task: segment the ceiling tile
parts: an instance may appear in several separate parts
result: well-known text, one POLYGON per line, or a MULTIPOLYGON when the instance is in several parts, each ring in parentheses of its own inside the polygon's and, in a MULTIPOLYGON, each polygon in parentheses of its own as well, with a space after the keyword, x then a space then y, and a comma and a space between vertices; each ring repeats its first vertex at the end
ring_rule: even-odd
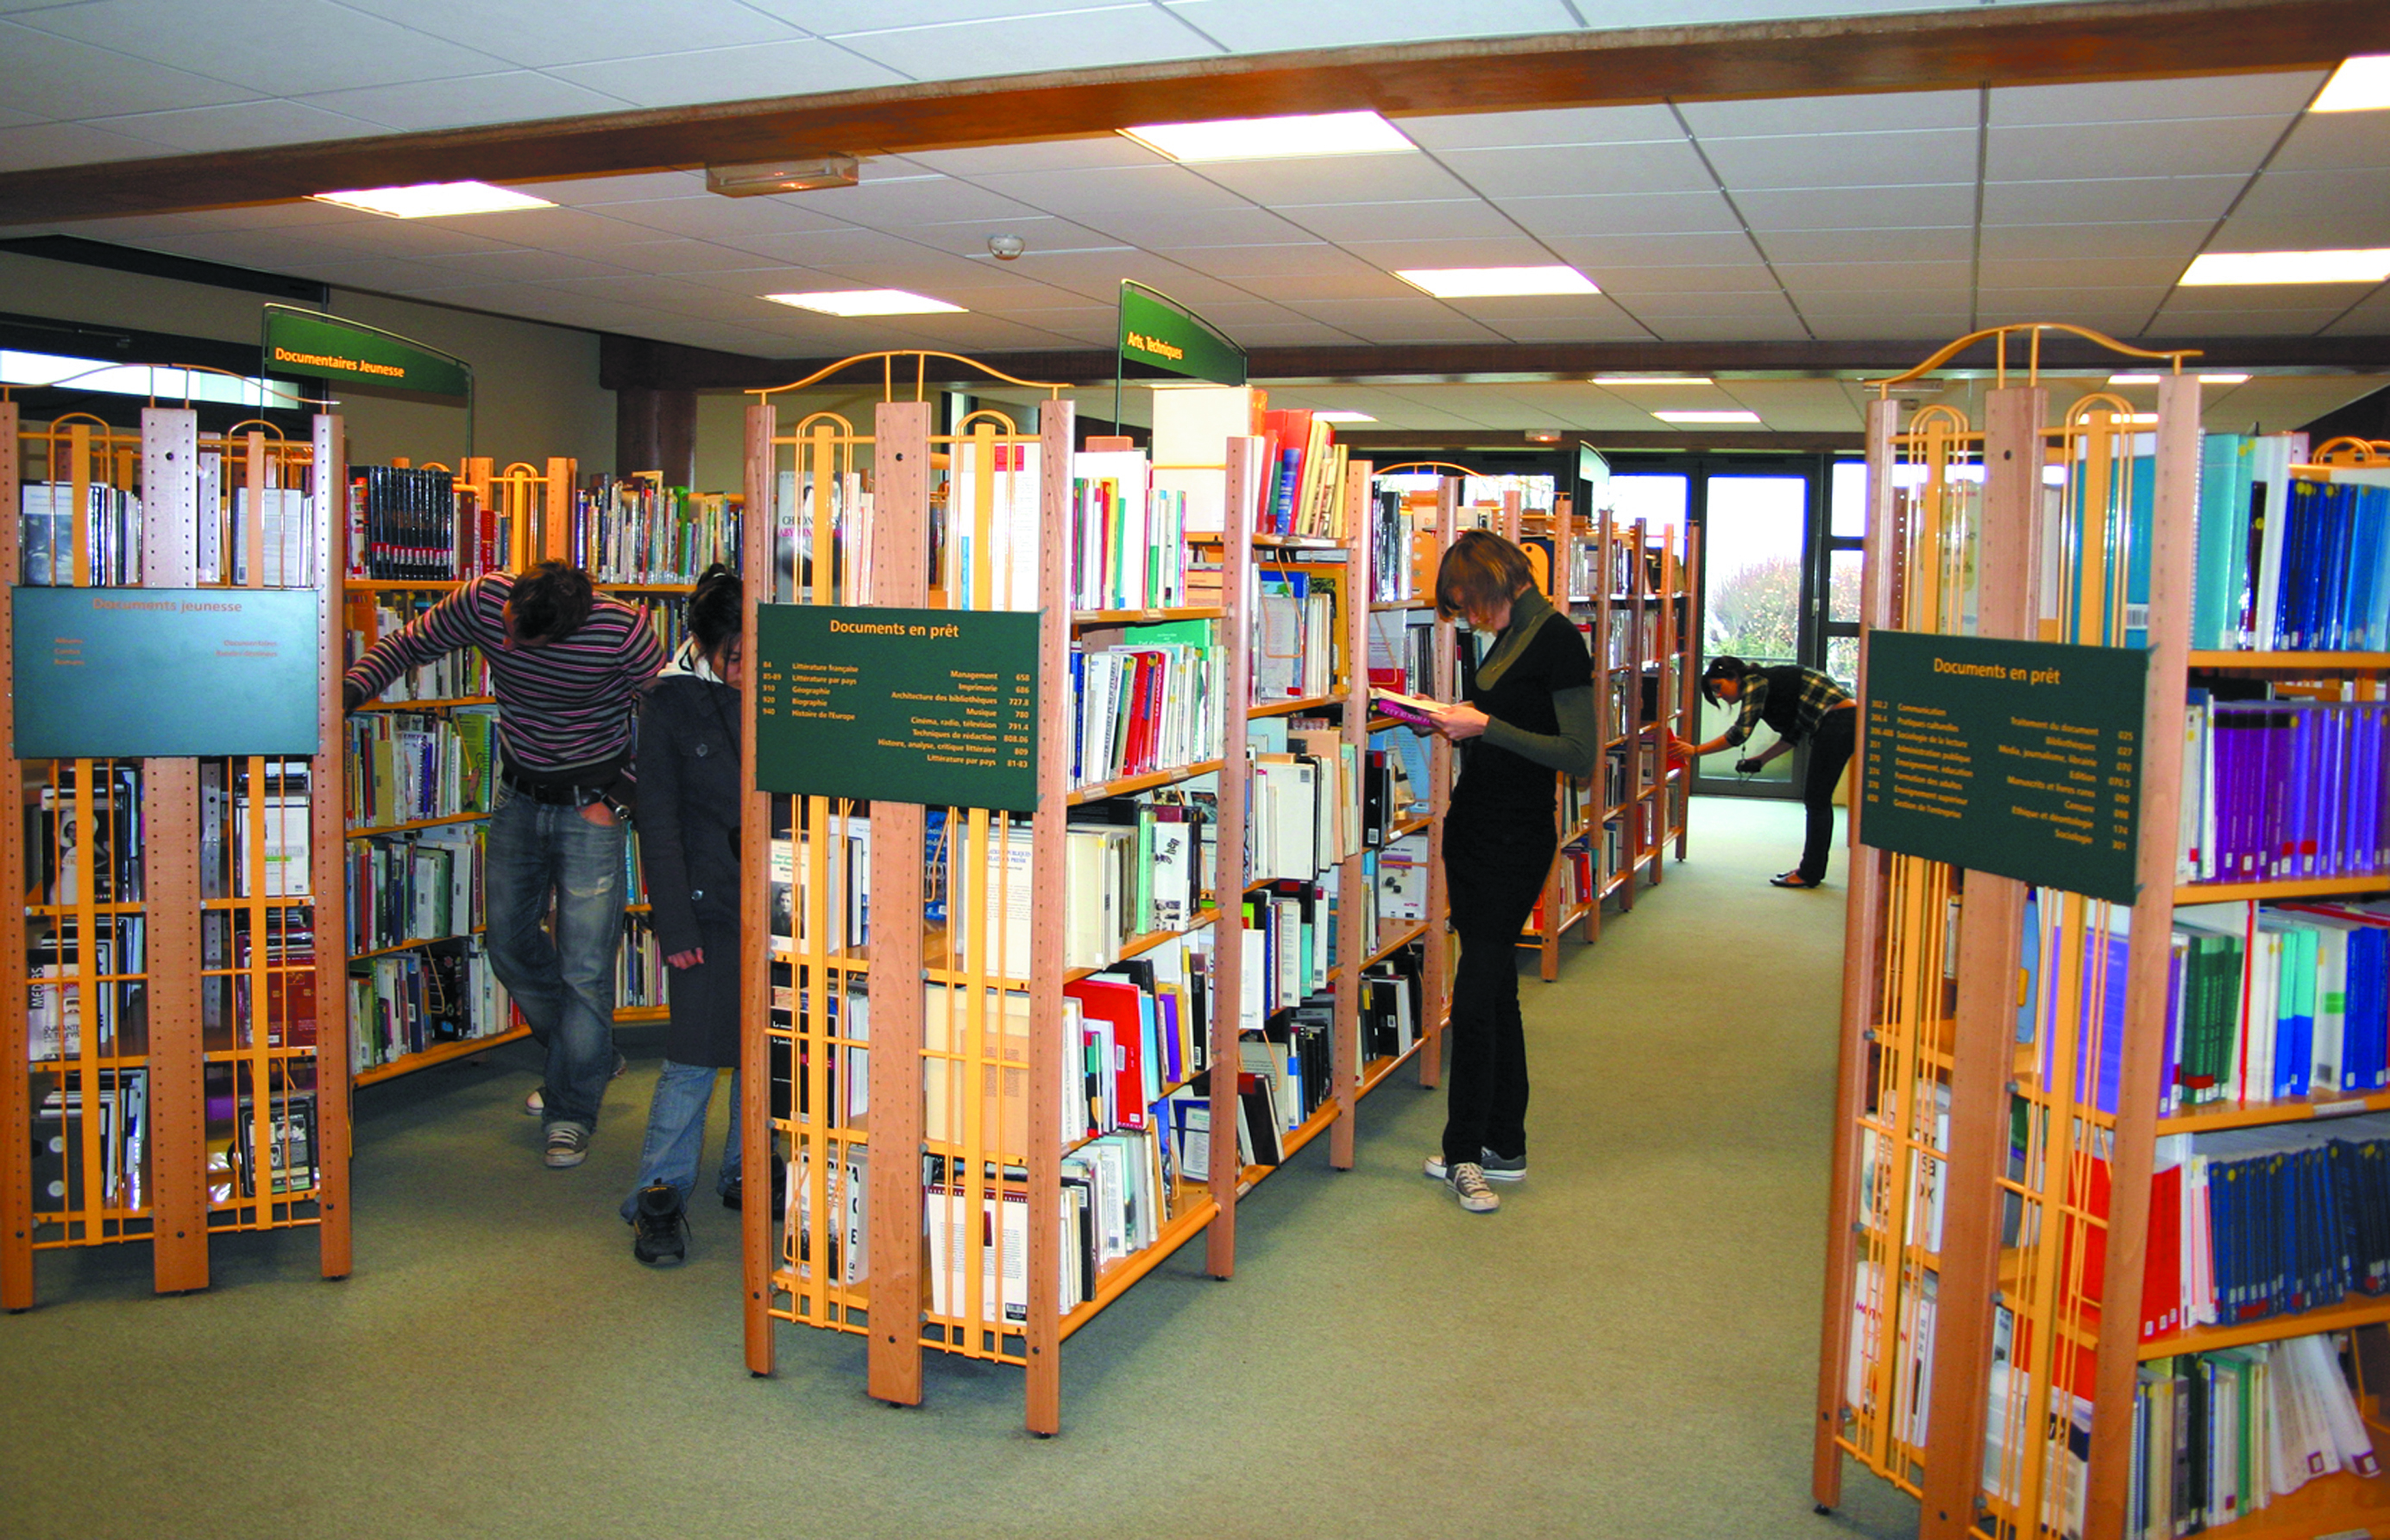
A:
POLYGON ((34 30, 13 21, 0 20, 0 79, 6 82, 6 101, 11 108, 46 120, 68 120, 128 112, 223 104, 254 98, 259 93, 234 84, 34 30))
POLYGON ((972 184, 942 175, 925 175, 898 180, 867 181, 854 187, 824 189, 790 197, 801 198, 805 210, 846 224, 898 231, 915 225, 971 220, 1034 217, 1037 212, 972 184))
POLYGON ((675 199, 691 199, 707 195, 702 171, 675 171, 594 177, 528 181, 519 184, 555 202, 574 207, 593 207, 609 204, 651 202, 675 199))
POLYGON ((1554 252, 1543 243, 1515 233, 1502 237, 1364 240, 1343 242, 1343 248, 1373 267, 1382 270, 1552 265, 1554 252))
POLYGON ((1505 237, 1515 235, 1519 227, 1494 206, 1473 197, 1452 199, 1280 207, 1277 214, 1315 237, 1341 242, 1505 237))
POLYGON ((1979 284, 1986 289, 2040 287, 2063 288, 2153 288, 2161 291, 2173 286, 2187 265, 2186 259, 2168 257, 2137 258, 2113 257, 2103 252, 2098 255, 2053 259, 1985 258, 1979 266, 1979 284))
POLYGON ((1024 276, 1098 300, 1111 300, 1117 295, 1120 279, 1134 279, 1159 289, 1180 302, 1200 306, 1211 300, 1249 300, 1260 297, 1240 285, 1205 276, 1173 261, 1135 250, 1095 252, 1042 252, 1032 250, 1012 265, 1024 276))
POLYGON ((2293 285, 2205 286, 2177 289, 2168 298, 2166 310, 2176 314, 2281 311, 2287 312, 2329 311, 2333 316, 2371 296, 2380 286, 2358 284, 2302 284, 2293 285))
POLYGON ((1444 0, 1308 0, 1292 6, 1280 0, 1164 0, 1165 8, 1234 52, 1255 52, 1450 38, 1574 31, 1578 22, 1561 0, 1472 0, 1463 8, 1444 0))
POLYGON ((1886 313, 1880 309, 1870 312, 1827 314, 1807 314, 1808 330, 1819 340, 1911 340, 1929 342, 1951 340, 1973 329, 1970 314, 1965 308, 1922 313, 1886 313))
POLYGON ((6 171, 156 157, 162 153, 160 145, 74 122, 42 122, 25 127, 0 129, 0 171, 6 171))
POLYGON ((1758 263, 1760 252, 1741 231, 1698 234, 1586 236, 1556 237, 1550 243, 1554 251, 1600 282, 1605 273, 1620 269, 1679 266, 1746 265, 1758 263))
POLYGON ((1425 155, 1394 154, 1263 160, 1210 164, 1191 168, 1197 175, 1265 207, 1389 201, 1467 197, 1471 190, 1425 155))
POLYGON ((2220 311, 2180 311, 2170 307, 2151 323, 2147 335, 2152 338, 2186 338, 2204 336, 2307 336, 2317 334, 2338 319, 2343 312, 2338 309, 2220 311))
POLYGON ((1395 125, 1424 148, 1435 152, 1493 148, 1613 144, 1645 141, 1678 142, 1684 132, 1664 105, 1640 105, 1451 115, 1396 117, 1395 125))
POLYGON ((1972 291, 1958 289, 1940 289, 1905 293, 1898 303, 1889 303, 1882 294, 1838 290, 1806 292, 1792 291, 1790 297, 1798 313, 1814 322, 1820 317, 1872 314, 1890 315, 1915 314, 1966 314, 1975 306, 1972 291))
POLYGON ((393 131, 409 132, 619 110, 629 104, 624 99, 527 70, 316 93, 302 98, 310 105, 373 122, 393 131))
POLYGON ((1455 150, 1442 158, 1472 189, 1488 198, 1517 199, 1575 195, 1629 195, 1702 192, 1716 186, 1688 142, 1680 138, 1672 142, 1455 150))
POLYGON ((427 263, 397 258, 360 258, 354 260, 309 263, 305 276, 332 286, 405 293, 437 287, 451 286, 465 281, 427 263))
POLYGON ((1974 91, 1942 91, 1684 103, 1679 109, 1703 143, 1730 136, 1894 133, 1912 130, 1974 129, 1979 115, 1979 96, 1974 91))
POLYGON ((2220 217, 2247 183, 2243 176, 2217 175, 2062 181, 1989 182, 1984 187, 1984 223, 1988 225, 2213 219, 2220 217))
POLYGON ((1223 279, 1235 282, 1254 297, 1288 303, 1316 300, 1417 300, 1424 298, 1419 289, 1388 275, 1365 270, 1361 273, 1327 276, 1290 276, 1223 279))
POLYGON ((1730 205, 1714 189, 1696 192, 1640 195, 1530 197, 1498 199, 1500 209, 1532 233, 1551 239, 1579 237, 1648 236, 1739 232, 1741 226, 1730 205))
POLYGON ((1894 186, 1924 183, 1957 183, 1972 179, 1977 166, 1977 132, 1971 128, 1865 135, 1806 135, 1703 140, 1703 148, 1729 191, 1738 195, 1749 188, 1894 186))
POLYGON ((1972 267, 1968 262, 1849 262, 1813 263, 1776 263, 1776 274, 1784 286, 1797 296, 1831 293, 1882 295, 1887 292, 1961 289, 1971 282, 1972 267))
POLYGON ((2165 285, 2105 288, 2058 284, 2043 286, 1986 286, 1978 290, 1977 302, 1986 313, 1997 309, 2004 314, 2075 320, 2079 314, 2095 313, 2113 319, 2125 318, 2125 324, 2136 331, 2167 300, 2168 289, 2165 285))
MULTIPOLYGON (((665 241, 675 238, 662 230, 612 219, 603 214, 567 207, 531 209, 442 219, 441 225, 514 245, 550 250, 576 251, 665 241)), ((353 232, 353 238, 369 239, 369 226, 349 225, 341 228, 353 232)))
POLYGON ((1855 261, 1929 261, 1969 260, 1974 252, 1975 232, 1966 226, 1941 226, 1925 228, 1851 231, 1794 231, 1767 234, 1760 241, 1770 262, 1799 263, 1855 261))
POLYGON ((2284 173, 2318 173, 2390 169, 2390 124, 2382 111, 2305 113, 2268 165, 2267 177, 2284 173))
POLYGON ((1614 312, 1606 315, 1566 317, 1552 316, 1484 318, 1486 324, 1517 343, 1636 341, 1651 340, 1654 332, 1623 312, 1614 312))
POLYGON ((234 15, 183 0, 91 0, 85 3, 19 16, 21 24, 162 65, 185 68, 262 93, 296 95, 496 71, 504 60, 324 0, 244 0, 234 15))
POLYGON ((466 282, 539 282, 558 279, 609 276, 621 273, 621 267, 574 255, 517 249, 513 250, 469 253, 426 259, 430 264, 466 282))
POLYGON ((2212 221, 2176 221, 1992 225, 1981 232, 1981 255, 1985 259, 2059 259, 2077 263, 2119 258, 2169 257, 2186 262, 2199 250, 2214 225, 2212 221))
POLYGON ((1656 292, 1619 295, 1619 302, 1642 321, 1663 330, 1662 321, 1689 317, 1789 317, 1794 313, 1780 289, 1699 292, 1656 292))
POLYGON ((1220 51, 1157 6, 1134 4, 1054 15, 1018 15, 996 20, 969 20, 886 31, 840 32, 840 46, 912 80, 957 79, 987 74, 991 58, 1016 59, 1040 70, 1083 69, 1215 54, 1220 51))
POLYGON ((1779 280, 1767 265, 1756 261, 1705 264, 1677 263, 1639 267, 1608 266, 1593 274, 1606 292, 1640 301, 1653 296, 1706 293, 1780 292, 1779 280))
POLYGON ((1375 276, 1376 269, 1343 249, 1325 242, 1253 246, 1214 246, 1157 250, 1155 254, 1179 263, 1195 271, 1235 279, 1307 276, 1350 279, 1375 276))
POLYGON ((2328 328, 2326 335, 2374 335, 2390 334, 2390 286, 2385 286, 2357 303, 2328 328))
POLYGON ((1034 171, 1068 171, 1097 168, 1167 164, 1168 159, 1117 135, 1109 134, 1027 144, 948 150, 907 152, 905 159, 946 174, 971 178, 998 173, 1034 171))
POLYGON ((1908 228, 1972 225, 1976 189, 1969 183, 1839 189, 1757 190, 1737 191, 1733 201, 1754 232, 1764 235, 1780 231, 1908 228))
POLYGON ((126 115, 101 120, 96 126, 149 141, 174 152, 199 153, 338 139, 383 132, 381 125, 289 101, 264 101, 126 115))
POLYGON ((750 266, 765 262, 819 268, 850 267, 858 263, 939 251, 939 248, 920 246, 883 232, 850 228, 834 230, 730 236, 714 239, 712 244, 750 256, 750 266))
POLYGON ((2090 129, 2071 125, 2042 125, 1992 129, 1986 154, 1986 179, 1998 183, 2127 177, 2247 175, 2256 171, 2288 118, 2277 120, 2214 119, 2111 125, 2090 129))
POLYGON ((1990 122, 1996 127, 2022 124, 2105 124, 2244 115, 2285 117, 2301 109, 2323 82, 2321 71, 2024 87, 1996 88, 1991 94, 1990 122))
POLYGON ((1317 234, 1268 211, 1246 206, 1184 213, 1141 209, 1117 211, 1099 216, 1099 223, 1087 228, 1084 245, 1122 244, 1152 249, 1209 245, 1258 245, 1298 242, 1321 238, 1317 234))
POLYGON ((1116 209, 1182 214, 1214 209, 1251 207, 1250 201, 1198 176, 1174 162, 1157 165, 1070 171, 1047 171, 992 173, 973 178, 980 186, 1044 212, 1102 230, 1105 213, 1116 209))
POLYGON ((636 58, 653 52, 662 39, 677 48, 710 48, 789 40, 798 34, 790 24, 746 6, 713 4, 706 0, 640 0, 636 4, 585 4, 572 6, 568 24, 561 24, 554 0, 343 0, 347 6, 530 67, 636 58))
POLYGON ((2371 249, 2390 242, 2382 211, 2390 205, 2390 170, 2357 170, 2335 173, 2265 173, 2208 246, 2215 250, 2304 250, 2345 247, 2371 249))
POLYGON ((668 199, 647 202, 592 205, 608 218, 679 236, 728 240, 750 237, 776 236, 851 228, 844 222, 792 197, 753 197, 732 199, 700 193, 697 196, 668 199))
POLYGON ((810 38, 732 48, 665 54, 632 59, 556 67, 547 71, 562 80, 645 107, 664 107, 767 96, 803 95, 897 83, 906 77, 830 44, 810 38))
POLYGON ((1728 317, 1685 316, 1654 320, 1652 328, 1663 341, 1749 341, 1804 340, 1813 335, 1788 308, 1779 316, 1728 317))

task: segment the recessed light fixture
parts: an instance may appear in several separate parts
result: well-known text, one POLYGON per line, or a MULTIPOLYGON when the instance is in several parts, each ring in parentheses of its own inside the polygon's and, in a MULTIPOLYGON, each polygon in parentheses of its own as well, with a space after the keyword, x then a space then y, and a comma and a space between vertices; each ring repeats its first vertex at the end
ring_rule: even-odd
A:
MULTIPOLYGON (((2163 377, 2154 373, 2127 373, 2112 375, 2108 379, 2108 384, 2116 386, 2154 385, 2160 383, 2163 377)), ((2245 383, 2251 377, 2245 373, 2201 373, 2196 376, 2203 383, 2225 385, 2245 383)))
POLYGON ((924 314, 961 313, 965 307, 900 290, 885 289, 764 295, 773 302, 829 314, 850 317, 924 314))
POLYGON ((1143 125, 1118 130, 1122 135, 1174 160, 1187 163, 1407 152, 1417 147, 1377 112, 1364 111, 1143 125))
POLYGON ((1759 414, 1745 410, 1663 410, 1652 412, 1652 416, 1663 421, 1682 424, 1735 424, 1756 425, 1762 422, 1759 414))
POLYGON ((727 197, 747 197, 855 186, 859 182, 859 161, 852 155, 831 155, 805 160, 706 166, 707 190, 727 197))
POLYGON ((1708 386, 1715 383, 1709 377, 1677 376, 1594 376, 1590 382, 1602 387, 1690 386, 1708 386))
POLYGON ((2350 283, 2379 283, 2390 277, 2390 249, 2207 253, 2196 257, 2178 283, 2183 286, 2350 283))
POLYGON ((312 199, 397 218, 423 218, 556 207, 551 201, 503 187, 470 181, 330 192, 310 196, 312 199))
POLYGON ((1341 423, 1353 423, 1372 422, 1377 420, 1373 416, 1357 411, 1338 409, 1334 410, 1317 410, 1312 413, 1312 420, 1316 422, 1341 423))
POLYGON ((1462 298, 1592 294, 1600 293, 1596 285, 1574 268, 1562 265, 1545 266, 1397 270, 1394 276, 1436 298, 1462 298))
POLYGON ((2354 56, 2344 60, 2309 109, 2318 112, 2338 112, 2390 108, 2390 55, 2354 56))
POLYGON ((1561 441, 1560 431, 1548 430, 1531 430, 1525 431, 1523 436, 1526 442, 1541 444, 1556 444, 1561 441))

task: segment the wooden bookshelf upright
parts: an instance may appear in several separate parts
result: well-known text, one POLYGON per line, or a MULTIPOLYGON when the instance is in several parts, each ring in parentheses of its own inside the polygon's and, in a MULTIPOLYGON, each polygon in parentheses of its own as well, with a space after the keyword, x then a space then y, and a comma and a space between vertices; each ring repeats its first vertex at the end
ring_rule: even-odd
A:
MULTIPOLYGON (((148 1239, 158 1292, 185 1292, 210 1285, 210 1238, 221 1232, 315 1228, 324 1277, 350 1271, 348 1062, 341 959, 324 899, 341 891, 340 636, 335 606, 320 602, 312 659, 319 738, 314 756, 19 761, 6 746, 18 809, 1 823, 0 988, 28 1006, 0 1017, 0 1303, 13 1312, 34 1304, 37 1251, 148 1239)), ((196 410, 148 406, 135 435, 81 414, 28 426, 14 401, 0 402, 0 572, 11 584, 0 601, 0 647, 12 646, 17 582, 60 587, 328 590, 335 564, 334 515, 344 479, 341 418, 317 416, 304 443, 261 420, 203 435, 196 410), (36 484, 49 489, 53 512, 31 571, 23 499, 36 484)))

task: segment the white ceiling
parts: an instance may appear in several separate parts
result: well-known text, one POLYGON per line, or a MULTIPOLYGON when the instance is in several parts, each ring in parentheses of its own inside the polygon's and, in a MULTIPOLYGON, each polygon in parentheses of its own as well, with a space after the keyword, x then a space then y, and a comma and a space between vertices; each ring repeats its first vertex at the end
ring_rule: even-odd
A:
MULTIPOLYGON (((526 185, 561 209, 405 222, 309 203, 10 228, 5 235, 60 232, 459 306, 761 356, 809 356, 914 345, 972 353, 1111 345, 1118 280, 1136 277, 1197 308, 1245 345, 1941 340, 2001 321, 2066 321, 2128 338, 2390 335, 2390 287, 2177 288, 2200 251, 2390 244, 2390 111, 2308 116, 2319 71, 2158 82, 1399 118, 1412 153, 1182 167, 1116 136, 872 159, 855 188, 735 200, 708 194, 694 171, 526 185), (1574 263, 1601 286, 1600 297, 1437 302, 1390 276, 1395 267, 1574 263), (768 303, 769 291, 905 288, 967 307, 966 314, 843 321, 768 303), (994 234, 1022 236, 1028 255, 999 263, 984 249, 994 234)), ((1582 0, 1148 0, 1089 6, 1045 0, 0 0, 0 166, 88 160, 890 82, 1228 51, 1650 22, 1654 6, 1582 0)), ((1497 387, 1468 409, 1483 425, 1623 426, 1589 388, 1497 387)), ((1939 8, 1932 5, 1706 0, 1666 7, 1668 22, 1939 8)), ((1780 429, 1856 425, 1841 390, 1749 403, 1780 429)))

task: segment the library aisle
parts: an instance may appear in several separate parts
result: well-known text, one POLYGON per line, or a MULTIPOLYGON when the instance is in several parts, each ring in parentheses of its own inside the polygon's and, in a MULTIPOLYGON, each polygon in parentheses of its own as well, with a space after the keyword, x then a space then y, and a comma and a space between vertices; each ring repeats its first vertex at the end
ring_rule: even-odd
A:
POLYGON ((923 1407, 893 1411, 862 1396, 859 1338, 784 1329, 777 1380, 743 1372, 737 1216, 697 1208, 690 1264, 662 1272, 637 1266, 612 1210, 630 1182, 656 1059, 636 1033, 587 1164, 556 1174, 532 1161, 539 1125, 518 1111, 533 1059, 521 1044, 364 1092, 356 1125, 357 1274, 321 1282, 311 1238, 285 1232, 218 1238, 212 1291, 157 1300, 140 1247, 43 1254, 45 1306, 14 1321, 0 1380, 10 1429, 0 1444, 0 1534, 10 1536, 604 1536, 628 1534, 1369 1536, 1868 1537, 1913 1534, 1915 1508, 1882 1482, 1851 1482, 1844 1512, 1813 1516, 1807 1491, 1843 908, 1840 858, 1822 895, 1767 888, 1801 837, 1798 805, 1702 798, 1692 810, 1699 852, 1598 948, 1563 947, 1559 982, 1522 978, 1536 1087, 1530 1177, 1491 1218, 1467 1215, 1418 1171, 1441 1125, 1442 1097, 1394 1085, 1361 1104, 1356 1169, 1330 1172, 1324 1146, 1304 1155, 1240 1209, 1236 1280, 1212 1282, 1191 1245, 1073 1340, 1063 1375, 1069 1430, 1050 1444, 1022 1431, 1019 1370, 932 1356, 923 1407))

